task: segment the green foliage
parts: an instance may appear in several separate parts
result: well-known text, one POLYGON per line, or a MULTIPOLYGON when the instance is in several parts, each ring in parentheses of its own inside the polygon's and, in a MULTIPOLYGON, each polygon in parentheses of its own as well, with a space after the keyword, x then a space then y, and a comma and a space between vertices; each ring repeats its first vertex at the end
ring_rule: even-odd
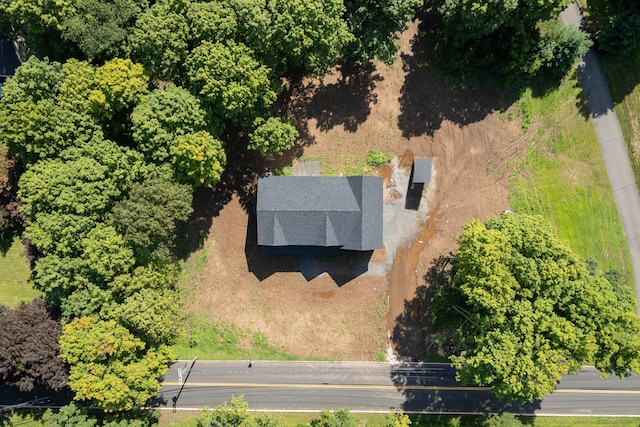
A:
POLYGON ((49 409, 43 414, 42 419, 43 425, 47 427, 147 427, 157 424, 158 414, 153 412, 142 410, 135 410, 112 414, 99 413, 86 407, 78 405, 73 402, 68 405, 61 407, 56 413, 49 409))
POLYGON ((469 0, 446 0, 440 9, 443 19, 443 33, 437 45, 444 67, 456 73, 464 79, 471 79, 474 75, 476 80, 490 78, 495 80, 516 83, 521 79, 536 74, 543 65, 555 72, 562 73, 566 72, 577 56, 588 43, 587 37, 571 30, 542 34, 538 23, 556 19, 558 13, 568 4, 569 0, 543 0, 508 1, 496 0, 485 1, 469 0))
POLYGON ((177 136, 173 145, 170 151, 175 172, 178 181, 196 186, 199 185, 211 187, 218 183, 224 170, 226 163, 226 155, 221 141, 215 138, 206 131, 201 131, 177 136))
POLYGON ((114 204, 110 217, 110 221, 123 236, 127 244, 132 247, 139 264, 146 264, 156 250, 168 249, 174 235, 177 222, 186 220, 191 212, 192 194, 188 186, 175 183, 169 180, 166 176, 160 175, 151 177, 141 182, 133 185, 128 196, 114 204))
POLYGON ((127 297, 115 310, 115 314, 121 323, 143 340, 150 345, 157 344, 170 344, 176 336, 176 325, 178 317, 179 301, 177 293, 172 290, 144 289, 127 297))
POLYGON ((356 421, 354 417, 346 407, 342 409, 338 409, 334 412, 322 411, 319 418, 311 420, 310 425, 313 427, 356 427, 356 421))
POLYGON ((281 72, 291 69, 302 67, 316 74, 321 74, 331 65, 335 63, 344 46, 353 40, 353 36, 349 31, 346 23, 342 18, 345 11, 344 3, 339 0, 295 0, 283 1, 269 0, 266 4, 267 9, 271 14, 271 19, 268 50, 264 54, 263 60, 276 71, 281 72))
POLYGON ((145 101, 137 105, 131 115, 133 138, 137 145, 138 150, 144 154, 147 159, 156 162, 165 162, 170 156, 170 150, 176 136, 204 130, 207 126, 206 115, 200 104, 199 100, 184 89, 170 84, 167 88, 156 88, 145 101))
POLYGON ((61 65, 57 62, 51 62, 47 59, 41 60, 32 55, 28 60, 21 64, 15 72, 15 75, 4 83, 2 89, 3 93, 2 100, 2 104, 13 104, 19 102, 29 101, 34 102, 51 98, 55 96, 64 77, 61 65))
POLYGON ((38 214, 55 212, 66 214, 80 215, 95 219, 101 218, 108 212, 115 201, 123 196, 131 185, 144 172, 144 165, 141 157, 138 153, 117 146, 108 140, 82 147, 73 147, 66 150, 56 159, 39 161, 23 174, 19 182, 19 196, 22 202, 21 210, 30 218, 37 218, 38 214))
POLYGON ((75 12, 65 17, 62 22, 62 34, 65 39, 73 41, 90 61, 106 60, 118 56, 123 50, 125 40, 128 34, 132 29, 136 17, 142 12, 142 8, 147 6, 145 0, 116 0, 112 1, 98 0, 81 0, 74 2, 75 12))
MULTIPOLYGON (((467 224, 459 242, 458 254, 454 264, 453 286, 464 296, 462 305, 449 305, 449 310, 459 313, 453 324, 458 328, 456 337, 461 353, 450 358, 457 371, 460 382, 490 385, 497 397, 525 402, 541 398, 554 389, 563 374, 576 371, 583 362, 593 361, 605 376, 612 372, 623 377, 640 368, 640 341, 637 334, 640 329, 640 321, 634 313, 621 310, 612 287, 604 277, 589 275, 584 261, 574 254, 567 245, 556 237, 549 225, 537 217, 509 213, 494 218, 484 224, 474 220, 467 224)), ((433 307, 443 309, 446 305, 441 302, 433 307)))
POLYGON ((487 416, 483 424, 486 427, 518 427, 523 426, 523 423, 512 414, 507 412, 497 415, 487 416))
POLYGON ((377 168, 387 163, 392 159, 381 151, 377 149, 373 149, 368 153, 367 160, 367 164, 372 167, 377 168))
POLYGON ((142 63, 153 77, 180 81, 180 77, 184 72, 182 65, 187 57, 189 50, 189 28, 186 18, 182 13, 172 10, 169 1, 158 1, 140 16, 136 23, 136 27, 130 38, 130 44, 133 58, 142 63))
POLYGON ((237 124, 244 125, 251 124, 256 116, 261 116, 265 114, 268 108, 275 100, 276 96, 271 87, 269 78, 270 70, 255 60, 253 51, 244 45, 229 41, 224 44, 205 41, 193 50, 187 59, 185 64, 191 87, 216 114, 237 124))
POLYGON ((224 42, 228 40, 236 40, 237 30, 236 12, 230 5, 231 2, 224 2, 211 1, 207 2, 194 2, 189 4, 186 15, 190 30, 190 39, 192 44, 196 45, 206 40, 212 42, 224 42))
POLYGON ((388 64, 392 63, 396 58, 398 49, 397 42, 397 34, 407 28, 406 23, 414 17, 416 9, 422 5, 422 0, 383 1, 375 0, 355 0, 345 2, 346 9, 345 18, 351 32, 354 36, 354 40, 345 47, 345 56, 352 61, 366 61, 374 59, 378 59, 388 64))
POLYGON ((103 321, 92 318, 83 317, 75 319, 63 328, 63 333, 60 339, 60 356, 70 367, 69 385, 75 393, 75 400, 90 400, 105 411, 128 410, 143 404, 161 389, 157 379, 167 371, 166 363, 172 359, 168 348, 160 346, 156 349, 145 349, 145 343, 134 336, 125 328, 112 321, 103 321))
POLYGON ((540 67, 555 75, 560 75, 564 74, 574 66, 588 51, 593 44, 589 38, 589 35, 572 27, 562 25, 556 20, 552 20, 544 23, 539 26, 541 34, 541 38, 539 44, 538 55, 540 63, 540 67))
POLYGON ((408 427, 412 423, 408 415, 401 412, 392 412, 386 415, 385 422, 385 427, 408 427))
POLYGON ((264 153, 271 153, 280 154, 294 145, 295 141, 299 134, 293 123, 289 121, 279 118, 271 117, 266 120, 260 119, 255 123, 257 127, 250 135, 250 141, 248 148, 264 153))
POLYGON ((613 54, 619 54, 625 56, 631 56, 638 52, 640 48, 640 2, 636 0, 620 1, 622 0, 611 0, 607 5, 611 7, 607 10, 608 18, 597 35, 598 46, 604 51, 613 54))
POLYGON ((92 93, 92 101, 95 109, 100 116, 108 120, 113 118, 118 113, 128 111, 145 99, 148 92, 148 78, 142 65, 134 63, 128 59, 114 58, 95 70, 95 82, 97 90, 92 93))

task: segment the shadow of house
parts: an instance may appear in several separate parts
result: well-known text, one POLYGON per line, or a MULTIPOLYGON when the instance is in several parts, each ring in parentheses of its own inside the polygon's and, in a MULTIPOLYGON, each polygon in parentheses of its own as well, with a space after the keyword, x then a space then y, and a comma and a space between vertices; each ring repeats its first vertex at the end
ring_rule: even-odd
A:
POLYGON ((374 250, 383 247, 382 233, 383 229, 382 205, 383 201, 383 183, 380 177, 302 177, 270 176, 258 180, 258 194, 255 212, 250 213, 245 249, 249 271, 253 272, 260 281, 276 272, 299 271, 308 281, 327 272, 340 286, 368 271, 368 263, 374 250))

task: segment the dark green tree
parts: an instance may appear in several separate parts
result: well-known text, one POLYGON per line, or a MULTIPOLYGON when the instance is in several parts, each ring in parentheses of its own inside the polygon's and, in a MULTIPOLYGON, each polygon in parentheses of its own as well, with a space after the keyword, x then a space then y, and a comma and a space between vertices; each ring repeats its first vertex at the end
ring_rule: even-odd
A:
POLYGON ((345 47, 345 56, 352 61, 365 61, 377 59, 389 64, 395 60, 398 49, 397 41, 398 33, 406 29, 408 21, 414 17, 416 10, 424 2, 420 0, 384 1, 376 0, 346 0, 345 4, 346 8, 345 18, 351 32, 354 36, 354 40, 345 47))
POLYGON ((106 60, 122 55, 127 37, 132 30, 137 17, 147 5, 146 0, 115 0, 111 1, 99 0, 79 0, 74 2, 75 12, 62 19, 62 34, 64 38, 75 43, 90 61, 106 60))
POLYGON ((186 220, 191 212, 192 193, 190 187, 172 182, 164 173, 163 175, 153 176, 133 186, 128 196, 115 204, 110 216, 110 221, 123 236, 127 244, 132 247, 139 264, 146 265, 157 251, 166 255, 174 237, 177 222, 186 220))
POLYGON ((584 261, 570 250, 567 244, 558 239, 548 223, 537 217, 508 213, 492 219, 484 224, 474 220, 466 225, 464 233, 460 236, 458 253, 453 266, 454 276, 449 291, 437 291, 433 306, 440 323, 446 318, 457 330, 455 337, 460 353, 450 358, 461 382, 491 386, 496 395, 505 399, 526 402, 541 398, 554 389, 563 374, 575 372, 583 363, 593 362, 604 375, 615 374, 622 377, 640 369, 640 321, 633 311, 626 310, 627 305, 619 303, 611 285, 603 276, 589 274, 584 261))

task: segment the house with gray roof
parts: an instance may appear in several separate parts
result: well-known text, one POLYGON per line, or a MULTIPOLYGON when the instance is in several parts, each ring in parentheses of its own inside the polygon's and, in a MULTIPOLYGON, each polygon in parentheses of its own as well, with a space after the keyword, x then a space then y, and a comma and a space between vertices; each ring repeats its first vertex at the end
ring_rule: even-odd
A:
POLYGON ((259 179, 258 183, 256 212, 257 220, 258 245, 274 247, 293 246, 337 247, 345 250, 370 251, 383 247, 383 181, 381 177, 365 176, 337 177, 309 176, 272 176, 259 179))
POLYGON ((0 98, 2 95, 2 85, 7 77, 8 78, 13 77, 15 71, 21 64, 17 48, 16 43, 10 40, 4 39, 0 34, 0 98))

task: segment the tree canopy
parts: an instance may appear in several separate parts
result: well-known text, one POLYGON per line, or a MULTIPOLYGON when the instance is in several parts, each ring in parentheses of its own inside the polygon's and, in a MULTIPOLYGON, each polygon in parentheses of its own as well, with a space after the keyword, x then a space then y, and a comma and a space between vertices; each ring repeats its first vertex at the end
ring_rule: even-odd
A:
POLYGON ((443 57, 444 66, 461 74, 478 74, 483 76, 513 81, 536 74, 542 68, 552 68, 554 73, 564 73, 575 63, 591 44, 586 33, 573 29, 567 29, 562 32, 546 32, 539 26, 548 21, 553 21, 553 25, 558 26, 557 15, 571 1, 567 0, 514 0, 510 1, 494 0, 485 1, 469 0, 446 0, 440 8, 443 20, 443 30, 438 43, 438 48, 443 57), (561 42, 562 46, 550 58, 547 51, 556 49, 547 45, 561 42), (562 61, 553 60, 559 56, 563 57, 562 61), (553 69, 554 65, 565 67, 553 69), (573 33, 570 37, 566 33, 573 33))
POLYGON ((483 223, 475 220, 468 223, 459 239, 458 253, 454 261, 452 283, 437 292, 433 304, 437 323, 456 327, 455 339, 460 353, 450 358, 461 382, 491 386, 496 395, 505 399, 526 402, 541 398, 554 389, 563 374, 574 372, 585 362, 593 362, 604 375, 614 374, 625 376, 640 369, 640 321, 627 301, 620 303, 610 282, 602 275, 589 273, 583 260, 572 252, 566 243, 558 239, 548 223, 537 217, 507 213, 483 223))
POLYGON ((98 406, 107 411, 130 409, 143 404, 157 393, 160 387, 157 378, 165 373, 171 357, 169 349, 163 345, 155 349, 145 348, 145 343, 130 333, 127 329, 113 321, 103 321, 89 316, 75 319, 63 327, 63 333, 60 339, 60 357, 70 365, 69 385, 76 394, 76 399, 93 401, 98 406))
POLYGON ((18 386, 21 391, 30 391, 39 386, 44 386, 54 390, 61 390, 67 383, 67 372, 62 360, 58 359, 59 347, 58 340, 61 333, 60 323, 52 319, 42 298, 38 298, 29 303, 22 303, 13 311, 0 306, 0 355, 0 383, 18 386))

